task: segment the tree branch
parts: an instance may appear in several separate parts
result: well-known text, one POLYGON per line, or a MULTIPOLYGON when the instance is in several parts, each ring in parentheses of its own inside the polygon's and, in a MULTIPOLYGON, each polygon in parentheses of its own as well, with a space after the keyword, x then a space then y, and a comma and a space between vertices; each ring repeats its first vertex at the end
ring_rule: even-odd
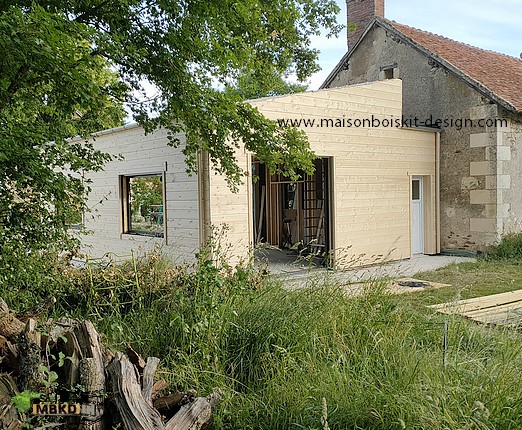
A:
POLYGON ((96 6, 82 13, 75 18, 74 21, 79 23, 86 24, 87 24, 89 19, 93 17, 93 15, 101 9, 106 5, 110 3, 110 0, 105 0, 96 6))
POLYGON ((17 92, 20 87, 21 82, 21 78, 27 74, 29 70, 29 64, 22 64, 18 70, 15 76, 8 87, 5 95, 0 103, 0 110, 2 110, 7 104, 10 98, 17 92))

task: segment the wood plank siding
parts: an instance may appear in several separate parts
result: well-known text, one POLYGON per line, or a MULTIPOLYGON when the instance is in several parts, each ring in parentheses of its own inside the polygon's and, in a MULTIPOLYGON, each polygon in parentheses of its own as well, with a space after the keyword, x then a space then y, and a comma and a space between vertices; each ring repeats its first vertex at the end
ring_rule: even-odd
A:
MULTIPOLYGON (((322 119, 361 119, 385 119, 402 118, 402 86, 400 80, 389 80, 367 84, 251 101, 269 119, 315 119, 314 127, 301 127, 307 134, 312 148, 319 157, 333 157, 332 220, 334 254, 339 266, 343 266, 343 261, 349 261, 351 265, 355 256, 359 264, 368 264, 380 259, 402 259, 411 257, 410 208, 411 193, 410 186, 412 176, 423 176, 425 183, 425 205, 427 212, 425 219, 425 253, 437 253, 436 175, 436 133, 395 127, 364 128, 350 127, 322 127, 316 123, 322 119)), ((252 241, 251 231, 246 217, 239 220, 241 227, 236 224, 236 229, 249 233, 252 241)), ((245 186, 237 203, 245 205, 249 187, 245 186)))
MULTIPOLYGON (((90 213, 85 214, 85 227, 92 233, 82 237, 84 251, 93 257, 100 257, 107 251, 128 256, 133 248, 136 252, 143 252, 153 249, 155 245, 160 246, 163 252, 178 261, 192 261, 200 242, 198 183, 197 176, 188 177, 181 148, 168 147, 166 130, 161 129, 146 135, 141 127, 130 126, 100 133, 93 141, 96 149, 124 158, 108 162, 102 172, 89 173, 88 177, 92 180, 89 201, 90 213), (123 176, 145 175, 156 174, 164 175, 165 181, 164 210, 165 234, 163 238, 122 233, 122 200, 119 178, 123 176)), ((184 136, 180 136, 183 142, 184 136)))
MULTIPOLYGON (((320 120, 357 119, 400 119, 402 114, 402 86, 400 80, 387 80, 373 83, 256 100, 249 102, 270 119, 313 120, 318 122, 312 127, 301 127, 308 135, 312 150, 326 163, 328 175, 328 211, 320 210, 328 219, 328 244, 339 267, 347 260, 363 264, 375 262, 376 258, 393 260, 411 257, 411 185, 413 176, 422 178, 424 193, 424 253, 438 253, 437 147, 438 136, 435 132, 389 127, 368 128, 320 126, 320 120)), ((141 127, 135 126, 102 133, 94 139, 97 148, 115 155, 121 154, 125 159, 108 162, 104 172, 90 174, 93 189, 88 202, 94 211, 86 216, 86 227, 95 233, 82 239, 87 250, 96 257, 108 250, 127 254, 131 248, 150 249, 156 242, 176 258, 190 260, 201 242, 208 237, 210 224, 217 227, 227 224, 224 246, 229 246, 230 262, 249 257, 258 227, 254 228, 253 182, 248 176, 235 195, 231 192, 223 176, 213 172, 204 153, 200 154, 200 176, 187 176, 181 150, 168 147, 165 129, 146 136, 141 127), (166 238, 157 238, 122 234, 122 213, 119 176, 139 174, 165 174, 165 194, 166 238)), ((250 174, 255 156, 242 148, 237 148, 235 153, 239 166, 250 174)), ((266 189, 266 205, 274 205, 271 193, 266 189)), ((274 208, 266 207, 266 213, 273 217, 274 208)))

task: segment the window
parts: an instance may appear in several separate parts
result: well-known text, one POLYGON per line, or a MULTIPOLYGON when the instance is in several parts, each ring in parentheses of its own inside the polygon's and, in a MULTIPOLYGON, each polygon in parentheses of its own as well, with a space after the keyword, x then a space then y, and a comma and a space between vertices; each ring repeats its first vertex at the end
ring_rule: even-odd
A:
POLYGON ((386 69, 382 72, 384 72, 384 79, 393 79, 394 71, 393 67, 388 69, 386 69))
POLYGON ((122 219, 123 233, 149 236, 164 237, 164 183, 162 174, 153 174, 149 175, 120 176, 120 185, 122 200, 122 219))
POLYGON ((420 200, 421 198, 421 184, 419 179, 413 179, 412 184, 412 200, 420 200))
POLYGON ((395 79, 399 78, 399 72, 397 64, 392 64, 394 65, 389 65, 381 67, 380 70, 379 80, 395 79))

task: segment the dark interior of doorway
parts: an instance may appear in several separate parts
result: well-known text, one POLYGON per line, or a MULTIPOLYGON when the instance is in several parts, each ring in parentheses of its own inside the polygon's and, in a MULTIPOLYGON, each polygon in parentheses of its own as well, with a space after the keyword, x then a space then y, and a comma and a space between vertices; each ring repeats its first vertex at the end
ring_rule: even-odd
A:
POLYGON ((252 170, 253 174, 253 199, 255 243, 258 249, 265 249, 264 254, 284 260, 289 263, 293 261, 304 261, 324 266, 328 265, 328 257, 330 253, 330 182, 330 158, 319 158, 314 161, 315 171, 312 175, 301 171, 299 180, 293 181, 279 173, 271 174, 265 165, 257 160, 253 160, 252 170), (273 252, 266 251, 267 248, 273 248, 273 252))

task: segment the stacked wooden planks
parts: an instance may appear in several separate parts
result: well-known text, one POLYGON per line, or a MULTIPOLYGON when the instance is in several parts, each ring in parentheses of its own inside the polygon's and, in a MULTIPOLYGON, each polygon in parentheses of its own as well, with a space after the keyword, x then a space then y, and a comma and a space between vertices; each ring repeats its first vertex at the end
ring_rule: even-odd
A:
POLYGON ((514 327, 522 326, 522 290, 508 292, 480 297, 433 305, 429 307, 441 313, 450 314, 458 314, 466 317, 478 322, 486 324, 514 327))

